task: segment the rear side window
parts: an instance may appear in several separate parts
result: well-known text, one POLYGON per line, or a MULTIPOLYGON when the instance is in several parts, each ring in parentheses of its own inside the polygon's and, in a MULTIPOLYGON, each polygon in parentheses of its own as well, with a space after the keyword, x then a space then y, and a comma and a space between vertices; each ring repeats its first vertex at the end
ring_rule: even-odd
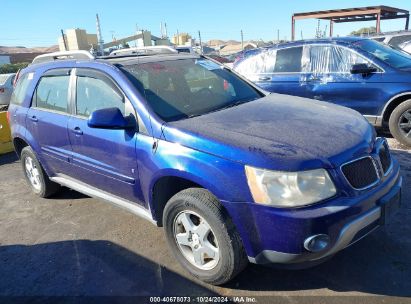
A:
POLYGON ((34 100, 33 100, 37 108, 55 111, 69 113, 68 104, 68 91, 70 75, 60 75, 58 76, 50 76, 42 77, 40 80, 35 93, 34 100))
POLYGON ((30 83, 31 78, 32 80, 33 75, 32 73, 28 73, 23 75, 19 78, 15 88, 12 94, 10 102, 11 104, 20 105, 22 104, 26 95, 28 86, 30 83))
POLYGON ((112 82, 112 81, 103 75, 100 76, 96 73, 92 73, 97 75, 89 76, 79 74, 77 80, 76 107, 76 115, 88 117, 95 110, 114 107, 120 109, 124 116, 125 110, 125 104, 123 95, 112 82))
POLYGON ((277 50, 276 59, 274 70, 274 72, 280 73, 301 72, 301 63, 303 47, 293 47, 291 48, 281 49, 277 50))

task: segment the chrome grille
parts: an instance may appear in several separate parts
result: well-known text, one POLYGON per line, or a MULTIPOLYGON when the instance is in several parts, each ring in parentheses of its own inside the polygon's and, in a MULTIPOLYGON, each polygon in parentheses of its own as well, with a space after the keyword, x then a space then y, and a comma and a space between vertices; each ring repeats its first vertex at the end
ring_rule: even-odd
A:
POLYGON ((379 180, 379 176, 377 168, 374 161, 371 157, 367 156, 345 164, 341 166, 342 173, 343 173, 346 179, 352 187, 358 190, 362 190, 370 187, 376 184, 379 180))

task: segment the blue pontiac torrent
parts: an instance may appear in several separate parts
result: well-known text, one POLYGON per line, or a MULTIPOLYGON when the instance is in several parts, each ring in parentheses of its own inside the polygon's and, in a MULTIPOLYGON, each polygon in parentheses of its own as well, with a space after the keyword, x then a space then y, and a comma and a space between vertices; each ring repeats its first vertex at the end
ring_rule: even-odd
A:
POLYGON ((212 284, 222 284, 232 279, 250 262, 261 264, 282 264, 291 267, 311 266, 323 261, 386 223, 400 206, 402 178, 399 173, 399 164, 391 154, 384 138, 377 138, 374 129, 362 115, 350 109, 319 101, 278 94, 268 94, 215 61, 194 54, 152 54, 97 58, 79 53, 66 55, 60 53, 49 56, 21 71, 8 113, 15 149, 21 161, 25 176, 34 193, 42 197, 50 197, 63 185, 126 209, 164 228, 170 250, 186 270, 199 279, 212 284))
POLYGON ((411 146, 411 55, 395 50, 388 46, 369 39, 354 37, 308 40, 281 44, 271 47, 247 51, 237 59, 233 66, 235 70, 267 91, 304 97, 325 101, 348 107, 358 111, 366 117, 374 126, 383 128, 390 131, 395 138, 404 145, 411 146))

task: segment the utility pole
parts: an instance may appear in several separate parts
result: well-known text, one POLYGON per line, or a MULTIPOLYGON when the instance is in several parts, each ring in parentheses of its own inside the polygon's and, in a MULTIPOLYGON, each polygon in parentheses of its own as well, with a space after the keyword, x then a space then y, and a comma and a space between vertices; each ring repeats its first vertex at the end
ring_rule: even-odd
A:
POLYGON ((165 37, 167 40, 168 36, 167 29, 167 25, 168 24, 164 23, 165 37))
POLYGON ((280 40, 280 31, 281 30, 277 29, 277 40, 278 44, 280 40))
POLYGON ((99 51, 101 56, 105 55, 104 54, 104 42, 102 36, 100 22, 98 14, 96 14, 96 25, 97 29, 98 47, 98 51, 99 51))
POLYGON ((241 46, 242 50, 244 50, 244 46, 243 35, 243 30, 241 30, 241 46))
POLYGON ((201 33, 199 29, 198 34, 199 37, 200 51, 201 56, 203 53, 202 42, 201 37, 201 33))
POLYGON ((67 51, 68 51, 67 46, 66 39, 64 34, 63 29, 61 29, 61 33, 63 41, 64 46, 64 50, 67 51))
POLYGON ((180 45, 179 40, 180 42, 179 31, 177 28, 177 43, 175 44, 180 45))

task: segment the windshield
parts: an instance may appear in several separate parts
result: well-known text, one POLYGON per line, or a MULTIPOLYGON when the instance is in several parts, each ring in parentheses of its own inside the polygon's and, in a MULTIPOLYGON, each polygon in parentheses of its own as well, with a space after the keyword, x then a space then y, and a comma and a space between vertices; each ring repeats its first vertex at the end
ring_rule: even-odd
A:
POLYGON ((123 67, 123 70, 144 96, 154 111, 166 122, 192 117, 219 110, 262 97, 262 94, 233 73, 212 61, 203 58, 199 59, 188 59, 172 60, 166 61, 145 63, 123 67))
POLYGON ((411 56, 378 42, 371 40, 363 40, 353 43, 362 50, 376 57, 391 66, 398 69, 411 68, 411 56))

